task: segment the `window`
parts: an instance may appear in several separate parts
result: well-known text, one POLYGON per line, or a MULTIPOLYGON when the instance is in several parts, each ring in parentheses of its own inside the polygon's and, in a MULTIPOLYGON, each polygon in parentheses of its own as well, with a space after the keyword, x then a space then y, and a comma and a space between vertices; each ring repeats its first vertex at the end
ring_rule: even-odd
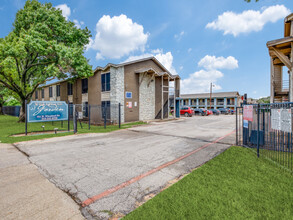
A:
POLYGON ((101 74, 101 80, 102 88, 102 92, 106 91, 110 91, 110 73, 105 73, 107 74, 101 74))
POLYGON ((49 87, 49 97, 52 97, 53 96, 53 92, 52 87, 49 87))
POLYGON ((110 115, 111 110, 110 101, 102 101, 102 117, 105 118, 106 116, 106 119, 110 119, 111 117, 111 113, 110 115))
POLYGON ((60 95, 60 85, 56 85, 56 89, 57 97, 61 96, 60 95))
POLYGON ((38 90, 36 90, 35 93, 35 99, 38 99, 38 90))
POLYGON ((82 79, 82 93, 85 94, 83 93, 88 93, 88 79, 86 78, 87 79, 82 79))
POLYGON ((224 99, 220 98, 222 99, 217 99, 217 105, 224 105, 224 99))
POLYGON ((42 98, 44 98, 44 89, 41 90, 42 98))
POLYGON ((68 95, 73 95, 73 84, 69 82, 67 84, 68 92, 67 90, 68 95))

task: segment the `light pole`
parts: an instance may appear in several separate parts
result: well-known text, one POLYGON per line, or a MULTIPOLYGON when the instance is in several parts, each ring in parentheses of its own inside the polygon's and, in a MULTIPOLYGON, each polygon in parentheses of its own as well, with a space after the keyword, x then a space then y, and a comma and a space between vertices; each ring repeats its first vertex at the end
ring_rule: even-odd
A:
POLYGON ((211 106, 212 92, 212 87, 216 86, 211 82, 210 85, 210 108, 211 110, 211 106))

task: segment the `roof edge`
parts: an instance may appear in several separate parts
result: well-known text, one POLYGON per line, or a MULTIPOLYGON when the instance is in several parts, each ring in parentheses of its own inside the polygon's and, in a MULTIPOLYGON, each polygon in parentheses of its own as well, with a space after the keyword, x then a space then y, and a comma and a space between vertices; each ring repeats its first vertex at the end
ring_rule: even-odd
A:
POLYGON ((169 72, 164 65, 159 62, 154 56, 149 56, 151 57, 148 57, 131 61, 126 62, 118 64, 109 63, 104 67, 99 66, 95 68, 94 72, 99 71, 99 70, 104 71, 108 68, 110 67, 114 67, 116 68, 124 66, 129 65, 136 63, 143 62, 148 60, 152 60, 166 72, 170 75, 171 78, 177 78, 181 79, 181 78, 178 74, 174 74, 174 75, 169 72))
POLYGON ((285 17, 284 21, 285 23, 289 22, 293 20, 293 13, 289 14, 289 15, 285 17))

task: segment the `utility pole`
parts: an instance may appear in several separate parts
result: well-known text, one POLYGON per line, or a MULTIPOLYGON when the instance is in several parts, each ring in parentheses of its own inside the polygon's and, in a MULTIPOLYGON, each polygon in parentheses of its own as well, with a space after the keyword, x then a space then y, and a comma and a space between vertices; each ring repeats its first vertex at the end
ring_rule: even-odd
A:
POLYGON ((211 81, 210 86, 210 108, 211 110, 211 106, 212 92, 212 87, 216 87, 215 86, 211 81))
POLYGON ((212 87, 216 86, 214 85, 213 84, 211 81, 210 86, 210 108, 211 110, 211 106, 212 92, 212 87))

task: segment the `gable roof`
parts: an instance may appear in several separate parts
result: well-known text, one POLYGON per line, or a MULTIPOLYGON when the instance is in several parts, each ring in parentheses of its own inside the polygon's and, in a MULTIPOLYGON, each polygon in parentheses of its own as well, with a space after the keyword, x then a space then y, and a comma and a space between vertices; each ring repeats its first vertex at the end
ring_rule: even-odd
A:
POLYGON ((98 66, 94 71, 94 72, 99 71, 99 70, 104 71, 110 67, 114 67, 116 68, 120 67, 137 63, 142 62, 149 60, 151 60, 157 64, 160 68, 164 70, 164 74, 166 74, 167 73, 170 77, 174 79, 175 78, 179 78, 180 80, 180 76, 178 75, 174 75, 169 72, 165 67, 165 66, 160 63, 154 56, 149 57, 145 58, 144 58, 127 62, 122 63, 118 64, 109 63, 104 67, 98 66))

